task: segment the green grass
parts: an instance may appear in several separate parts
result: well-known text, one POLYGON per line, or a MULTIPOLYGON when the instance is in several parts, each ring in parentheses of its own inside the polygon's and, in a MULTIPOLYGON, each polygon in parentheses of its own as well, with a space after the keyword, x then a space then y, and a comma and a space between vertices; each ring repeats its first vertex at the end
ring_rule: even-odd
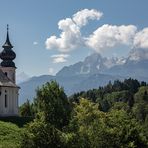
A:
POLYGON ((0 148, 16 148, 20 147, 21 135, 23 131, 23 128, 22 127, 26 124, 32 121, 33 119, 33 117, 0 117, 0 148))
POLYGON ((11 123, 5 122, 0 121, 0 148, 18 148, 20 144, 19 141, 20 143, 21 138, 21 134, 23 129, 20 128, 16 125, 11 123))

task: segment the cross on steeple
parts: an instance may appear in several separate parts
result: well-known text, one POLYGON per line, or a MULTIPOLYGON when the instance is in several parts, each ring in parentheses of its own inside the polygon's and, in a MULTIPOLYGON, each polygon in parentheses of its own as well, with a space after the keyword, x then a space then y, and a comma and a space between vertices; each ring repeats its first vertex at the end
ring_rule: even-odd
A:
POLYGON ((9 25, 7 23, 7 33, 9 30, 9 25))

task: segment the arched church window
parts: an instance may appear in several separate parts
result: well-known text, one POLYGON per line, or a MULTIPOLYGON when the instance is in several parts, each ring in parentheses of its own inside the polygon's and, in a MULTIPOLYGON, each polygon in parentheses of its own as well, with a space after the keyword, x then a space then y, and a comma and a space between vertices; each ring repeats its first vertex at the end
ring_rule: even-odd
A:
POLYGON ((5 94, 5 108, 7 108, 8 104, 8 103, 7 100, 8 102, 7 98, 7 94, 5 94))

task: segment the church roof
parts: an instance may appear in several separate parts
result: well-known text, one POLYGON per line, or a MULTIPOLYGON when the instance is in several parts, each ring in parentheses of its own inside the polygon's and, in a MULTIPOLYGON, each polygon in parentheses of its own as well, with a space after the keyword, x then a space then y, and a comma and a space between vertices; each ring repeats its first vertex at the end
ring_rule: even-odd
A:
POLYGON ((9 39, 9 27, 7 23, 7 34, 6 41, 3 46, 4 47, 6 47, 13 48, 13 47, 9 39))
POLYGON ((1 66, 4 67, 15 67, 15 63, 13 61, 16 57, 16 55, 14 51, 12 49, 13 47, 9 39, 9 31, 8 33, 9 29, 7 24, 7 34, 6 41, 2 47, 4 48, 2 52, 0 54, 0 58, 2 59, 1 66))
POLYGON ((14 83, 3 73, 1 69, 0 70, 0 88, 1 86, 6 87, 19 87, 14 83))

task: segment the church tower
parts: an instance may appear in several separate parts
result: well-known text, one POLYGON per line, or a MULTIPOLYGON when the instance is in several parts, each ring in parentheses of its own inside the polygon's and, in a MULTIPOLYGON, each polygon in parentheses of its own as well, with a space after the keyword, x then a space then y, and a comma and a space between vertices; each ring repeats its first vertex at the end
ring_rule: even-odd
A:
POLYGON ((2 60, 0 66, 0 116, 18 116, 18 106, 19 86, 16 85, 15 77, 15 73, 16 69, 15 64, 13 61, 16 57, 16 55, 14 51, 12 49, 13 47, 9 39, 9 27, 7 24, 7 33, 6 40, 3 46, 2 45, 3 49, 2 52, 0 54, 0 59, 2 60))
POLYGON ((12 49, 13 47, 9 39, 9 27, 7 24, 7 34, 6 41, 2 47, 4 48, 0 55, 0 57, 2 60, 1 65, 1 69, 10 80, 14 83, 16 82, 15 77, 15 69, 16 71, 15 63, 13 61, 16 57, 16 55, 14 51, 12 49))

